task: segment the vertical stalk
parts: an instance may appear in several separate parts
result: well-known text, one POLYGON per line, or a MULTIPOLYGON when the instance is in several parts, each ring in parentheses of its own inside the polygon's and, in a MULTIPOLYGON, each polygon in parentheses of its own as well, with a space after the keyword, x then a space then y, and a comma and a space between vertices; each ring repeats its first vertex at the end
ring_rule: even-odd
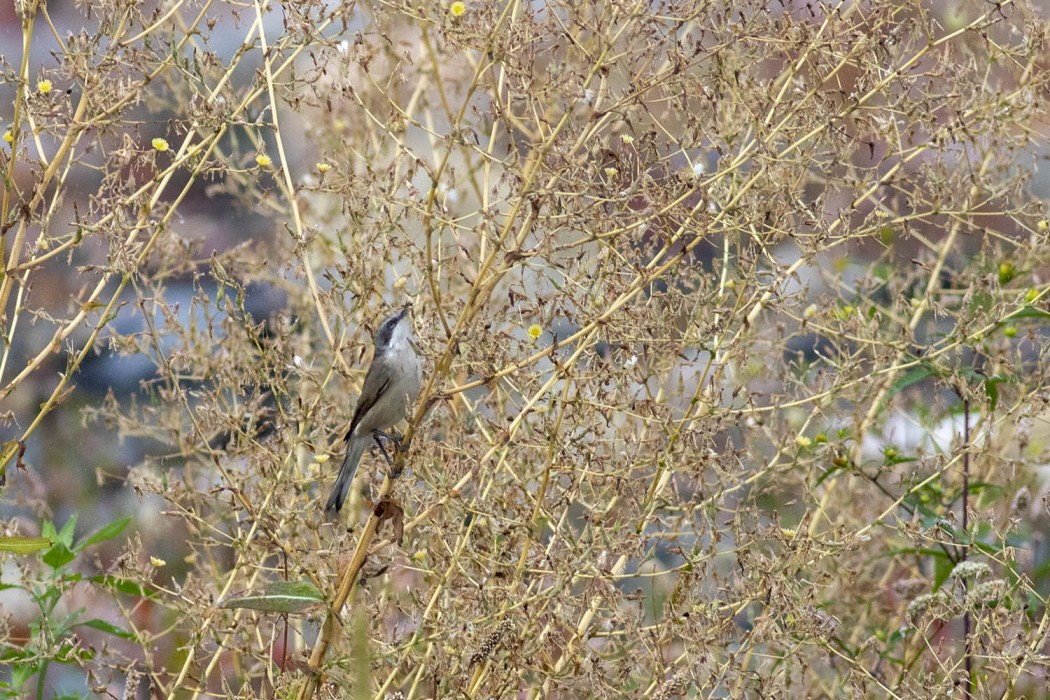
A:
MULTIPOLYGON (((962 499, 962 531, 965 539, 962 548, 961 562, 965 562, 968 558, 969 550, 968 507, 968 497, 970 466, 970 409, 969 398, 963 397, 964 413, 963 476, 962 499)), ((963 621, 964 629, 965 663, 965 672, 966 676, 963 695, 964 700, 970 700, 975 687, 973 672, 973 653, 971 635, 971 621, 969 608, 965 607, 963 621)), ((964 598, 968 592, 969 586, 965 578, 963 578, 964 598)))

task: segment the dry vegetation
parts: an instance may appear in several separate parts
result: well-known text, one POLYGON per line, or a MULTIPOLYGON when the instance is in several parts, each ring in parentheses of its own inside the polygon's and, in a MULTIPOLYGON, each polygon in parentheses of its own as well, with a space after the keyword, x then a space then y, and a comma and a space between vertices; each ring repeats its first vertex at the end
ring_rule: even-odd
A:
POLYGON ((191 2, 15 2, 23 44, 0 59, 6 106, 0 295, 5 535, 48 536, 44 554, 28 540, 6 540, 0 596, 0 689, 5 697, 95 694, 105 697, 883 697, 1033 697, 1045 694, 1049 627, 1045 489, 1050 450, 1046 379, 1048 269, 1048 30, 1045 11, 1026 2, 810 1, 339 3, 191 2), (378 319, 409 299, 427 370, 400 481, 389 481, 382 460, 365 456, 357 491, 338 524, 321 514, 378 319), (85 394, 89 364, 114 356, 149 360, 151 370, 131 389, 85 394), (277 613, 275 581, 323 591, 324 601, 277 613), (101 467, 92 460, 112 444, 141 445, 141 454, 101 467), (102 528, 91 538, 65 520, 71 510, 102 528), (241 608, 235 594, 261 594, 270 610, 241 608))

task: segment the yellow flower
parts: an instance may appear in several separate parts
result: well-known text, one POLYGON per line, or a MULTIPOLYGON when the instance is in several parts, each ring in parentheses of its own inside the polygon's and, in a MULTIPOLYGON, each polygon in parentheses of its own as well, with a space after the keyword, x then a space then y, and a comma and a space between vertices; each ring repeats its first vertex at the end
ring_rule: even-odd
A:
POLYGON ((619 174, 619 170, 614 167, 607 167, 603 169, 607 177, 612 178, 619 174))
POLYGON ((1000 284, 1007 284, 1017 276, 1017 269, 1015 263, 1008 261, 1004 261, 999 264, 998 269, 998 276, 1000 284))
POLYGON ((3 140, 8 143, 13 143, 14 139, 14 135, 9 128, 3 135, 3 140))
POLYGON ((256 156, 255 160, 258 165, 262 167, 269 167, 272 163, 271 158, 265 154, 260 154, 256 156))
POLYGON ((319 162, 315 164, 316 169, 322 174, 327 172, 331 169, 331 165, 325 162, 319 162))
POLYGON ((527 330, 528 335, 534 340, 538 339, 542 335, 543 331, 542 327, 537 324, 532 324, 527 330))
POLYGON ((803 448, 807 448, 811 446, 813 442, 810 438, 802 435, 796 436, 796 443, 799 447, 803 448))
POLYGON ((52 81, 46 79, 38 81, 37 86, 37 90, 41 93, 45 94, 49 93, 52 89, 52 81))
POLYGON ((166 565, 166 561, 160 558, 151 555, 150 559, 151 565, 156 568, 162 567, 166 565))
POLYGON ((633 136, 625 133, 620 136, 621 141, 625 145, 629 145, 633 144, 635 140, 633 136))
POLYGON ((466 3, 460 0, 457 0, 450 5, 449 10, 450 14, 454 17, 459 17, 466 13, 467 8, 466 3))
POLYGON ((151 144, 154 149, 159 152, 166 152, 169 148, 169 144, 165 139, 161 138, 153 138, 151 144))

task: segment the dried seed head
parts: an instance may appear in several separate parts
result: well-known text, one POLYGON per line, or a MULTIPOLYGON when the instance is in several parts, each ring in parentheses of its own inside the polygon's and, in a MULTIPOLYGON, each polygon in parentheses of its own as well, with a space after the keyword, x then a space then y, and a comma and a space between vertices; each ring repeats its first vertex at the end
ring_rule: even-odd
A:
POLYGON ((677 671, 663 683, 652 697, 657 700, 669 700, 682 696, 688 688, 688 680, 682 671, 677 671))
POLYGON ((498 648, 505 635, 513 629, 513 623, 509 620, 504 619, 496 630, 489 634, 477 650, 472 655, 469 663, 472 666, 485 660, 498 648))

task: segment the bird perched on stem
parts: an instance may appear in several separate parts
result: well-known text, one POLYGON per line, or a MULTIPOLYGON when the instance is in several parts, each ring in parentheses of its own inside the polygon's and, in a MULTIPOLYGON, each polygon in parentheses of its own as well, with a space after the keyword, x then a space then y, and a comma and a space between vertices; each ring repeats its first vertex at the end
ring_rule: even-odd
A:
POLYGON ((419 395, 422 378, 422 365, 414 346, 410 313, 411 306, 406 304, 400 311, 386 318, 379 327, 374 338, 374 355, 366 376, 345 440, 346 450, 336 482, 325 507, 325 513, 339 512, 345 500, 364 451, 374 440, 388 461, 392 464, 380 438, 398 440, 385 432, 405 417, 419 395))

